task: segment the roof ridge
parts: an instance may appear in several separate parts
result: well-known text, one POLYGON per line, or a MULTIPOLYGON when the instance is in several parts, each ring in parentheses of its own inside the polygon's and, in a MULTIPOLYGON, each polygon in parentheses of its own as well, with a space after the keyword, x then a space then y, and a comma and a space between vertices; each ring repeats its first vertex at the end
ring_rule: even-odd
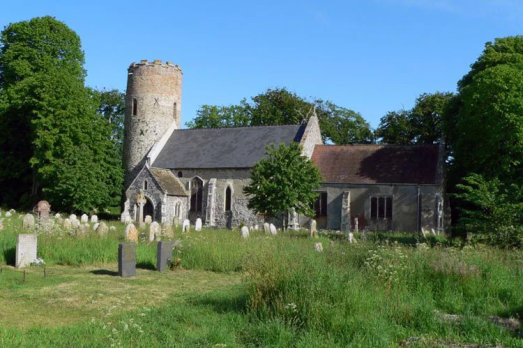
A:
POLYGON ((181 131, 202 130, 214 130, 235 129, 244 129, 259 128, 280 127, 301 126, 307 124, 299 123, 301 124, 297 124, 277 125, 269 125, 249 126, 245 126, 225 127, 219 127, 199 128, 178 129, 174 130, 176 131, 181 131))
POLYGON ((433 146, 439 146, 439 143, 434 144, 319 144, 315 146, 336 147, 360 147, 364 146, 387 147, 412 147, 433 146))

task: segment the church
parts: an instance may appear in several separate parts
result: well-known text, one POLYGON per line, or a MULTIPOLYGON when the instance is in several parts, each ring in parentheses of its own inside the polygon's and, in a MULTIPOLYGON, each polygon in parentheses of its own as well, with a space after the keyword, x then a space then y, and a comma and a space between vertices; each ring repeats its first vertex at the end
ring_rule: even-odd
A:
MULTIPOLYGON (((387 145, 323 145, 318 118, 313 114, 304 124, 294 125, 204 129, 181 129, 181 113, 182 71, 180 67, 169 62, 143 60, 130 65, 128 72, 124 133, 125 202, 122 217, 142 223, 146 215, 159 222, 189 219, 193 223, 199 217, 207 227, 232 228, 243 224, 249 226, 262 225, 266 217, 256 214, 247 207, 248 199, 242 190, 249 183, 250 170, 265 154, 266 145, 297 142, 302 146, 302 155, 310 158, 319 169, 323 179, 317 201, 314 205, 317 224, 319 229, 419 232, 440 233, 446 231, 448 217, 444 189, 444 148, 439 144, 409 146, 387 145)), ((307 227, 311 218, 289 212, 290 228, 307 227)))

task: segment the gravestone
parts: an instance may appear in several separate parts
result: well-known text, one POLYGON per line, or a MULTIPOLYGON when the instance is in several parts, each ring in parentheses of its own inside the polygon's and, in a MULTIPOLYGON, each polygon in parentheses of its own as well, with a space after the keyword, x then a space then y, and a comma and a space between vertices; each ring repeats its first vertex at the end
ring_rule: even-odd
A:
POLYGON ((187 219, 185 219, 182 226, 182 232, 189 232, 190 230, 190 221, 187 219))
POLYGON ((357 243, 356 238, 355 240, 354 236, 352 232, 349 232, 348 237, 349 243, 357 243))
POLYGON ((270 234, 270 227, 269 223, 264 223, 264 233, 266 234, 270 234))
POLYGON ((354 220, 355 228, 355 232, 358 232, 359 228, 359 221, 357 217, 355 217, 354 220))
POLYGON ((259 229, 259 225, 257 224, 255 225, 254 226, 254 230, 258 231, 259 229))
POLYGON ((168 222, 164 222, 163 224, 162 222, 162 234, 165 238, 170 239, 172 239, 174 236, 173 228, 172 227, 168 222))
POLYGON ((316 220, 312 219, 310 220, 309 235, 312 239, 312 237, 317 237, 316 220))
POLYGON ((35 219, 33 215, 31 214, 26 214, 23 219, 23 229, 33 229, 35 225, 35 219))
POLYGON ((88 215, 84 214, 81 217, 80 221, 82 222, 80 223, 87 223, 89 222, 89 218, 88 215))
POLYGON ((269 226, 270 230, 270 234, 272 235, 276 235, 277 234, 277 230, 275 226, 271 223, 269 226))
POLYGON ((88 223, 83 223, 85 224, 80 224, 78 227, 78 233, 82 235, 86 235, 89 230, 90 226, 88 223))
POLYGON ((79 228, 81 224, 81 222, 77 219, 73 220, 71 222, 72 227, 77 228, 79 228))
POLYGON ((37 259, 37 234, 19 234, 18 237, 16 247, 16 260, 15 264, 16 268, 20 268, 28 266, 37 259))
POLYGON ((8 218, 12 216, 12 213, 9 211, 5 213, 5 217, 8 218))
POLYGON ((60 217, 56 219, 56 221, 58 224, 62 224, 64 220, 60 217))
POLYGON ((124 211, 124 213, 123 211, 120 217, 121 223, 123 224, 127 223, 127 218, 129 217, 130 219, 130 215, 128 211, 124 211))
POLYGON ((56 213, 54 217, 56 218, 54 219, 60 219, 61 218, 61 214, 60 213, 56 213))
POLYGON ((139 236, 138 231, 134 225, 135 224, 128 224, 125 231, 125 240, 129 242, 133 242, 137 244, 138 244, 138 238, 139 236))
POLYGON ((244 239, 248 239, 249 237, 249 228, 247 226, 243 226, 241 229, 241 237, 244 239))
POLYGON ((127 242, 125 243, 119 243, 118 256, 118 275, 121 277, 132 277, 136 276, 136 244, 133 242, 127 242))
POLYGON ((63 228, 66 229, 71 229, 72 225, 70 219, 66 218, 63 222, 63 228))
POLYGON ((109 228, 108 227, 105 223, 105 222, 102 221, 98 226, 96 229, 97 234, 101 237, 107 236, 109 228))
POLYGON ((71 222, 77 220, 77 216, 75 214, 71 214, 69 217, 69 219, 71 222))
POLYGON ((114 226, 110 226, 109 230, 112 231, 116 231, 117 228, 114 226))
POLYGON ((195 224, 195 231, 201 231, 202 227, 202 220, 199 218, 197 218, 195 224))
POLYGON ((151 224, 152 222, 152 217, 150 215, 146 215, 145 217, 145 221, 143 221, 147 224, 151 224))
POLYGON ((162 272, 169 269, 169 262, 173 260, 173 256, 174 242, 169 241, 169 242, 164 241, 160 241, 157 245, 157 271, 162 272))
POLYGON ((96 231, 99 226, 99 223, 95 223, 93 226, 93 230, 96 231))
POLYGON ((315 243, 314 246, 314 250, 318 252, 323 252, 323 246, 321 242, 317 242, 319 243, 315 243))
POLYGON ((98 219, 97 215, 92 215, 90 219, 90 222, 93 223, 98 223, 98 219))
POLYGON ((149 227, 149 242, 153 242, 154 241, 156 237, 160 235, 160 227, 159 223, 155 221, 156 222, 152 222, 149 227))
POLYGON ((176 215, 173 219, 173 226, 178 227, 180 224, 178 215, 177 217, 176 215))
POLYGON ((49 217, 51 205, 47 202, 47 201, 43 200, 37 203, 36 208, 38 220, 39 225, 40 224, 45 224, 45 223, 49 217))

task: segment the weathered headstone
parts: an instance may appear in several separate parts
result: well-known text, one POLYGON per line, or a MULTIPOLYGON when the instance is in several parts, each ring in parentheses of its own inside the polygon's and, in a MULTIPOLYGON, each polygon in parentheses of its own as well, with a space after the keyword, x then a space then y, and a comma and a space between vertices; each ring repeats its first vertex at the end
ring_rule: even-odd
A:
POLYGON ((110 226, 109 229, 111 231, 115 231, 117 228, 114 226, 110 226))
POLYGON ((8 212, 12 215, 16 213, 16 210, 14 209, 10 209, 8 212))
POLYGON ((36 209, 38 220, 39 225, 45 224, 49 217, 51 205, 47 202, 47 201, 44 200, 37 202, 36 209))
POLYGON ((349 243, 357 243, 356 238, 355 240, 354 236, 352 232, 349 232, 348 237, 349 243))
POLYGON ((83 235, 87 234, 90 228, 90 225, 87 223, 83 223, 78 226, 78 233, 82 235, 83 235))
POLYGON ((96 215, 92 215, 90 219, 90 222, 93 223, 98 223, 98 216, 96 215))
POLYGON ((254 226, 254 230, 259 231, 259 225, 257 224, 255 225, 254 226))
POLYGON ((359 222, 358 217, 355 217, 354 220, 355 230, 354 228, 355 232, 358 232, 359 228, 359 222))
POLYGON ((33 229, 35 225, 35 219, 33 215, 31 214, 26 214, 23 219, 23 229, 33 229))
POLYGON ((64 220, 60 217, 56 219, 56 222, 59 224, 63 224, 64 220))
POLYGON ((277 234, 277 230, 275 226, 271 223, 269 226, 270 230, 270 234, 272 235, 276 235, 277 234))
POLYGON ((169 268, 169 262, 173 260, 173 256, 174 242, 169 241, 169 242, 164 241, 160 241, 157 245, 157 269, 159 272, 163 272, 169 268))
POLYGON ((323 252, 323 246, 321 242, 317 242, 319 243, 315 243, 314 246, 314 250, 318 252, 323 252))
POLYGON ((128 224, 125 231, 125 240, 129 242, 133 242, 137 244, 138 244, 138 239, 139 235, 138 231, 134 225, 135 224, 128 224))
POLYGON ((190 230, 190 221, 187 219, 185 219, 182 226, 182 232, 189 232, 190 230))
POLYGON ((70 219, 66 218, 63 222, 63 228, 66 229, 71 229, 72 225, 70 219))
POLYGON ((84 214, 81 217, 80 221, 82 222, 80 223, 87 223, 89 222, 89 218, 88 215, 84 214))
POLYGON ((163 224, 162 222, 162 234, 165 238, 170 239, 172 239, 174 236, 173 228, 172 227, 168 222, 164 222, 163 224))
POLYGON ((107 235, 109 230, 108 226, 102 220, 102 222, 98 224, 97 228, 95 230, 99 236, 103 237, 107 235))
POLYGON ((155 221, 151 223, 149 227, 149 242, 153 242, 154 241, 156 237, 160 235, 160 226, 158 222, 155 221))
POLYGON ((270 227, 269 223, 264 223, 264 233, 266 234, 270 234, 270 227))
POLYGON ((195 224, 195 231, 201 231, 202 227, 202 220, 199 218, 197 218, 195 224))
POLYGON ((125 243, 119 243, 118 256, 118 275, 121 277, 132 277, 136 276, 136 244, 133 242, 127 242, 125 243))
POLYGON ((95 223, 93 226, 93 230, 96 231, 99 226, 99 223, 95 223))
POLYGON ((12 213, 9 211, 5 213, 5 217, 8 218, 12 216, 12 213))
POLYGON ((317 236, 316 221, 317 220, 311 219, 310 222, 309 232, 309 236, 312 238, 317 236))
POLYGON ((178 227, 180 224, 178 215, 177 217, 176 215, 173 219, 173 226, 178 227))
POLYGON ((78 228, 80 227, 81 223, 78 219, 74 219, 76 220, 71 220, 71 223, 72 227, 79 229, 78 228))
POLYGON ((75 214, 71 214, 69 217, 69 219, 71 222, 77 220, 77 216, 75 214))
POLYGON ((18 237, 16 247, 16 260, 15 264, 16 268, 19 268, 28 266, 37 259, 37 234, 19 234, 18 237))
POLYGON ((143 221, 147 224, 151 224, 152 222, 152 217, 150 215, 146 215, 145 217, 145 221, 143 221))
POLYGON ((127 210, 123 212, 122 213, 120 217, 120 220, 122 224, 128 223, 127 222, 128 218, 130 218, 130 215, 128 211, 127 210))
POLYGON ((249 237, 249 228, 247 226, 243 226, 241 229, 241 237, 244 239, 248 239, 249 237))
POLYGON ((61 218, 61 214, 60 213, 56 213, 54 217, 56 218, 54 219, 60 219, 61 218))

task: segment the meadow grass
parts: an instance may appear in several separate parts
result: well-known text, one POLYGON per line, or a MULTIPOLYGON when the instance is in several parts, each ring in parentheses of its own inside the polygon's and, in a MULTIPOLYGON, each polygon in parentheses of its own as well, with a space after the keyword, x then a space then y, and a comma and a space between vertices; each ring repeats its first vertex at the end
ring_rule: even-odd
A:
MULTIPOLYGON (((143 347, 160 346, 203 347, 434 347, 454 344, 476 344, 485 346, 523 347, 521 332, 492 322, 492 316, 521 320, 523 313, 523 253, 518 250, 501 250, 480 246, 453 247, 441 236, 422 241, 407 235, 383 235, 351 245, 342 234, 323 235, 318 239, 310 239, 305 232, 290 232, 271 237, 255 231, 248 240, 243 240, 238 232, 212 229, 183 234, 177 229, 175 237, 182 243, 175 251, 183 270, 161 274, 154 271, 156 259, 156 243, 148 243, 144 232, 137 248, 138 276, 135 280, 113 277, 102 282, 99 275, 86 271, 95 265, 97 269, 115 269, 118 242, 123 241, 123 226, 116 222, 117 229, 102 239, 92 232, 85 236, 74 236, 62 231, 39 235, 39 254, 51 269, 67 270, 59 277, 49 277, 39 283, 46 291, 27 290, 30 285, 16 284, 6 288, 10 293, 2 303, 13 316, 31 306, 27 294, 34 294, 33 303, 44 303, 37 295, 69 298, 82 292, 82 286, 92 284, 99 291, 106 289, 127 289, 132 298, 139 298, 138 293, 160 299, 155 307, 135 299, 135 305, 121 305, 120 311, 108 318, 100 310, 103 306, 85 303, 79 312, 84 314, 71 318, 57 310, 52 312, 58 323, 73 320, 71 324, 54 327, 45 320, 33 320, 29 328, 7 327, 0 329, 0 346, 69 346, 100 347, 104 346, 143 347), (182 276, 186 283, 195 283, 184 292, 175 289, 182 276), (317 242, 323 242, 324 252, 315 252, 312 245, 317 242)), ((14 217, 3 223, 6 227, 0 234, 0 261, 9 264, 17 233, 21 230, 21 220, 14 217)), ((8 277, 18 277, 20 271, 9 269, 14 275, 8 277)))

